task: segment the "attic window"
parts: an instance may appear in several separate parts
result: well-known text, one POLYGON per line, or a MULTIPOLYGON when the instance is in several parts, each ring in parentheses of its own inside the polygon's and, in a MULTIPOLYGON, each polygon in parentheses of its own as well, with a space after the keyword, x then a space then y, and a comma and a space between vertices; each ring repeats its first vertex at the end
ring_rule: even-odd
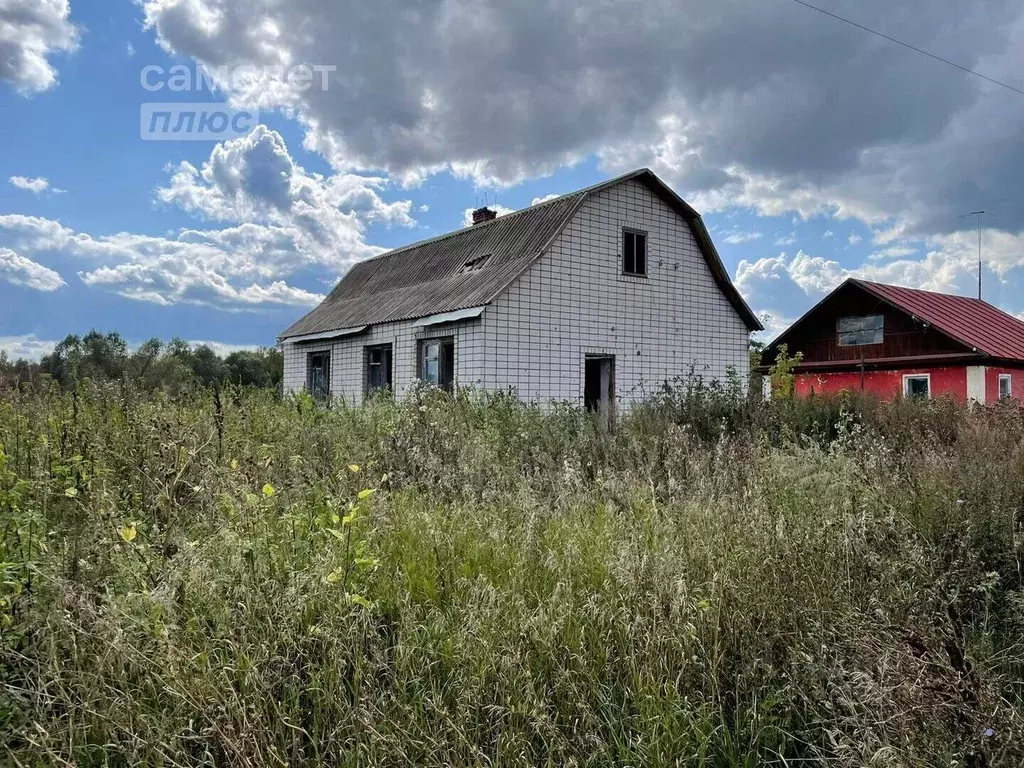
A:
POLYGON ((641 231, 623 228, 623 256, 622 273, 628 275, 647 276, 647 234, 641 231))
POLYGON ((879 315, 844 317, 839 319, 837 324, 838 340, 839 346, 856 346, 878 344, 883 343, 884 329, 884 315, 879 315))
POLYGON ((463 266, 460 271, 460 274, 466 274, 477 271, 484 268, 492 257, 491 253, 468 260, 463 266))

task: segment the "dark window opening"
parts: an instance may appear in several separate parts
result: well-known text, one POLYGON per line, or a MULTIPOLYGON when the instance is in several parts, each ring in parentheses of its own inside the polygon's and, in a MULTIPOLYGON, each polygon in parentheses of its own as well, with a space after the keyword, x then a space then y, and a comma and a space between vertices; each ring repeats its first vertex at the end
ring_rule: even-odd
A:
POLYGON ((1007 399, 1012 398, 1012 379, 1010 374, 1000 374, 998 379, 999 393, 999 399, 1007 399))
POLYGON ((330 352, 309 353, 307 360, 307 389, 316 400, 326 400, 330 394, 330 352))
POLYGON ((464 264, 460 271, 460 274, 465 274, 477 271, 484 268, 491 258, 491 254, 487 254, 482 256, 471 259, 464 264))
POLYGON ((366 394, 371 395, 378 391, 392 388, 393 366, 392 344, 372 346, 366 348, 366 394))
POLYGON ((849 317, 840 318, 837 325, 838 339, 839 346, 854 346, 878 344, 883 343, 884 333, 884 315, 872 315, 871 316, 849 317))
POLYGON ((622 270, 624 274, 639 275, 646 275, 647 251, 647 236, 644 232, 628 229, 623 229, 623 266, 622 270))
POLYGON ((431 339, 420 342, 419 369, 419 377, 423 382, 433 385, 450 392, 452 391, 454 382, 454 339, 431 339))
POLYGON ((906 397, 915 397, 926 398, 930 397, 930 376, 926 375, 913 375, 904 377, 904 393, 906 397))

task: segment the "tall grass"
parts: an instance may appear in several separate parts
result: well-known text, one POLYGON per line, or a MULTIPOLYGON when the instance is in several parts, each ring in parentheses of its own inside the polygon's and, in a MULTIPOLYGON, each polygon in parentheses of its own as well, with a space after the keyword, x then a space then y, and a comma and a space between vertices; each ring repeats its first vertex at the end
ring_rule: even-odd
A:
POLYGON ((88 383, 69 395, 43 389, 0 396, 0 703, 1 763, 18 766, 579 765, 1020 765, 1024 760, 1020 509, 1024 500, 1024 415, 1012 405, 971 412, 946 402, 885 404, 849 399, 757 404, 729 391, 687 387, 667 390, 605 434, 570 406, 546 414, 505 397, 418 392, 398 404, 382 398, 362 409, 326 409, 253 391, 199 392, 174 399, 88 383))

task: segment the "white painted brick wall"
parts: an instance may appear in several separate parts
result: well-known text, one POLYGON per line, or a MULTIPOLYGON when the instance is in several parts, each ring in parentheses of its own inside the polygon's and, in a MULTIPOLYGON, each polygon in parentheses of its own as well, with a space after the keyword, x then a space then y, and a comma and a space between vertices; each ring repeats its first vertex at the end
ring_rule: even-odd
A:
POLYGON ((582 400, 584 360, 586 353, 615 355, 616 397, 625 405, 645 399, 667 380, 686 375, 692 367, 706 379, 724 379, 729 366, 745 379, 748 372, 748 329, 717 285, 686 222, 642 184, 631 180, 591 196, 545 255, 487 310, 487 361, 491 364, 484 381, 488 387, 514 387, 522 398, 546 403, 552 400, 582 400), (647 278, 621 275, 622 227, 648 231, 647 278))
POLYGON ((282 344, 284 363, 284 388, 286 392, 299 392, 306 386, 308 354, 316 352, 331 350, 331 394, 352 403, 361 403, 364 393, 366 368, 365 351, 367 346, 391 343, 393 355, 393 383, 397 395, 401 396, 416 378, 418 346, 420 340, 437 337, 455 337, 455 376, 460 385, 482 387, 484 366, 484 319, 475 319, 469 321, 414 329, 412 320, 371 326, 365 333, 332 341, 282 344))
POLYGON ((723 379, 731 366, 745 381, 748 371, 748 329, 715 282, 686 222, 642 184, 631 180, 591 196, 547 252, 476 320, 429 328, 413 328, 413 321, 374 326, 363 335, 332 342, 284 345, 285 391, 299 391, 305 386, 307 353, 332 350, 331 392, 351 402, 361 402, 364 386, 366 345, 393 343, 395 391, 400 397, 417 375, 417 340, 434 336, 455 336, 456 380, 459 385, 498 390, 513 388, 525 399, 546 403, 556 400, 581 401, 585 354, 615 355, 615 392, 620 403, 627 406, 658 390, 665 381, 688 374, 691 368, 707 379, 723 379), (622 227, 648 231, 647 278, 621 275, 622 227))

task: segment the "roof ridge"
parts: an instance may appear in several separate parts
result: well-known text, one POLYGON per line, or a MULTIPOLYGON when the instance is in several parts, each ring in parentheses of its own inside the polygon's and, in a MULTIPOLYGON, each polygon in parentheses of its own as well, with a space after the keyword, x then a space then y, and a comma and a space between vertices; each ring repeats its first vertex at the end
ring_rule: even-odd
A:
POLYGON ((400 246, 368 258, 358 260, 351 266, 372 262, 388 256, 399 254, 409 250, 457 236, 473 231, 478 231, 498 221, 506 221, 516 216, 547 204, 554 203, 581 192, 577 191, 565 194, 530 207, 517 210, 494 219, 467 226, 462 227, 400 246))
POLYGON ((998 309, 998 307, 990 302, 976 297, 950 293, 940 291, 918 288, 914 288, 906 286, 869 280, 853 277, 851 281, 865 285, 876 286, 932 295, 976 302, 998 309))

